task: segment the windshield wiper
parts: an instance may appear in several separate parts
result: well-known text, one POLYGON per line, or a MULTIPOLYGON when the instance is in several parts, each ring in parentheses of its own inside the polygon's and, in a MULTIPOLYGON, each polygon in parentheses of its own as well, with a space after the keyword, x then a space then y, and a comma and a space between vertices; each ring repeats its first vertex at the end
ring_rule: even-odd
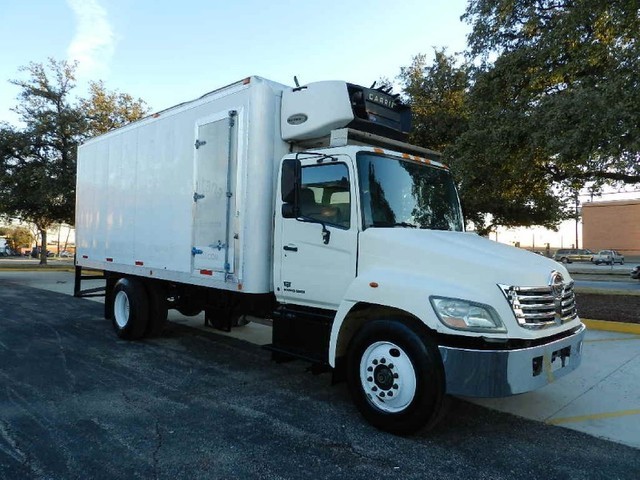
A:
POLYGON ((394 222, 396 223, 388 222, 373 222, 371 226, 376 227, 395 227, 414 228, 418 228, 418 226, 414 224, 406 222, 394 222))
POLYGON ((414 224, 406 222, 398 222, 391 225, 394 227, 416 228, 418 228, 418 226, 414 224))

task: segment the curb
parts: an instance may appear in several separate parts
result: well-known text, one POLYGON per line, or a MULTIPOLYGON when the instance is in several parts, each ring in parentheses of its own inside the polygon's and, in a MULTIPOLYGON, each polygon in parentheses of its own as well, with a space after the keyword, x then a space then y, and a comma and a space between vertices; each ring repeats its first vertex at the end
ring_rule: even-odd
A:
POLYGON ((67 272, 74 273, 75 271, 74 266, 68 267, 61 267, 54 266, 56 267, 18 267, 14 268, 0 267, 0 272, 67 272))
POLYGON ((580 319, 586 325, 588 329, 593 330, 605 331, 621 333, 626 333, 640 335, 640 324, 616 322, 612 321, 608 321, 588 319, 580 319))

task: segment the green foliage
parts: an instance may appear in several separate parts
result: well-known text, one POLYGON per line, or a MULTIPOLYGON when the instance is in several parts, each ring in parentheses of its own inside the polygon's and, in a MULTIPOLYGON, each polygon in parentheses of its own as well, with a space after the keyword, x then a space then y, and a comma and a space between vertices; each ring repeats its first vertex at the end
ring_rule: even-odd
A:
POLYGON ((640 183, 640 6, 638 0, 470 0, 464 18, 472 25, 466 63, 437 49, 433 63, 428 66, 423 55, 416 57, 410 67, 401 70, 400 79, 414 111, 414 131, 412 140, 417 144, 442 150, 460 184, 460 193, 467 218, 483 233, 495 225, 553 227, 572 213, 568 205, 577 190, 587 185, 594 190, 606 183, 640 183))
POLYGON ((72 222, 72 217, 75 198, 75 149, 85 128, 85 122, 81 112, 70 103, 69 95, 74 86, 74 65, 51 60, 46 69, 43 65, 32 63, 22 69, 30 76, 25 80, 15 80, 10 82, 22 88, 19 98, 20 102, 15 110, 27 127, 21 130, 5 125, 0 132, 0 141, 4 171, 2 182, 1 199, 4 212, 16 217, 33 222, 41 230, 58 221, 72 222))
MULTIPOLYGON (((140 100, 134 101, 129 95, 106 91, 102 82, 90 83, 90 98, 78 100, 72 97, 75 81, 76 64, 50 59, 47 64, 31 63, 20 70, 27 78, 10 81, 21 89, 15 110, 25 126, 21 129, 5 123, 0 124, 0 214, 34 223, 42 235, 42 245, 46 245, 46 231, 52 224, 60 222, 70 224, 74 223, 76 158, 78 145, 85 138, 111 129, 141 117, 146 111, 146 105, 140 100)), ((46 263, 46 248, 42 248, 41 263, 46 263)))
POLYGON ((426 56, 422 54, 414 57, 411 67, 401 68, 400 79, 403 85, 403 92, 412 108, 413 120, 413 127, 410 139, 412 143, 442 151, 467 129, 468 113, 466 106, 466 98, 469 85, 469 67, 465 64, 458 66, 458 59, 454 56, 448 56, 445 50, 435 50, 435 58, 432 65, 427 65, 426 56))
MULTIPOLYGON (((471 93, 476 102, 474 129, 484 125, 484 132, 500 129, 524 142, 529 152, 535 152, 535 162, 530 165, 547 176, 550 182, 559 182, 574 189, 584 186, 586 182, 640 182, 640 91, 637 86, 640 75, 640 5, 637 0, 615 0, 604 2, 597 0, 477 0, 470 3, 465 16, 474 28, 469 39, 470 55, 483 61, 475 76, 476 85, 471 93), (486 114, 490 121, 479 117, 486 114), (487 61, 496 55, 495 62, 487 61)), ((522 144, 514 149, 507 143, 502 157, 508 160, 516 158, 522 154, 522 144)))
POLYGON ((127 124, 143 117, 149 110, 145 102, 141 99, 135 100, 128 94, 115 91, 111 92, 107 91, 102 81, 90 82, 90 98, 80 100, 80 105, 86 117, 88 124, 87 134, 90 136, 96 136, 127 124))
POLYGON ((6 239, 9 246, 12 250, 17 251, 23 247, 31 247, 33 243, 33 236, 29 229, 22 227, 14 227, 16 228, 8 229, 6 235, 6 239))

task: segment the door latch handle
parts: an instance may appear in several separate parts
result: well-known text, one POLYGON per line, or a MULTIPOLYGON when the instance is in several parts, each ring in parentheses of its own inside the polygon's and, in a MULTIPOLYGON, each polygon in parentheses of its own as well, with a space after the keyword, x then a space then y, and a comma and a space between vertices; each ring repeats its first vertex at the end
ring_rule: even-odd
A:
POLYGON ((286 251, 296 252, 298 251, 298 247, 296 246, 292 246, 286 245, 282 248, 286 251))

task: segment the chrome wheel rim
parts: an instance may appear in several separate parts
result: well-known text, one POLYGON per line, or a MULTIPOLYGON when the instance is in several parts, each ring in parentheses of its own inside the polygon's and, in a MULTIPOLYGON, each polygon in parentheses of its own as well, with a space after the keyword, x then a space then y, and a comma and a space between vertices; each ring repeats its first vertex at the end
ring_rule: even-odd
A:
POLYGON ((127 324, 129 319, 130 309, 130 305, 128 297, 126 293, 120 290, 116 295, 114 302, 114 317, 117 325, 120 329, 124 328, 127 324))
POLYGON ((389 413, 396 413, 405 410, 415 397, 417 385, 415 370, 409 357, 403 349, 393 343, 385 341, 380 341, 372 344, 363 353, 360 363, 360 378, 362 387, 370 403, 381 411, 389 413))

